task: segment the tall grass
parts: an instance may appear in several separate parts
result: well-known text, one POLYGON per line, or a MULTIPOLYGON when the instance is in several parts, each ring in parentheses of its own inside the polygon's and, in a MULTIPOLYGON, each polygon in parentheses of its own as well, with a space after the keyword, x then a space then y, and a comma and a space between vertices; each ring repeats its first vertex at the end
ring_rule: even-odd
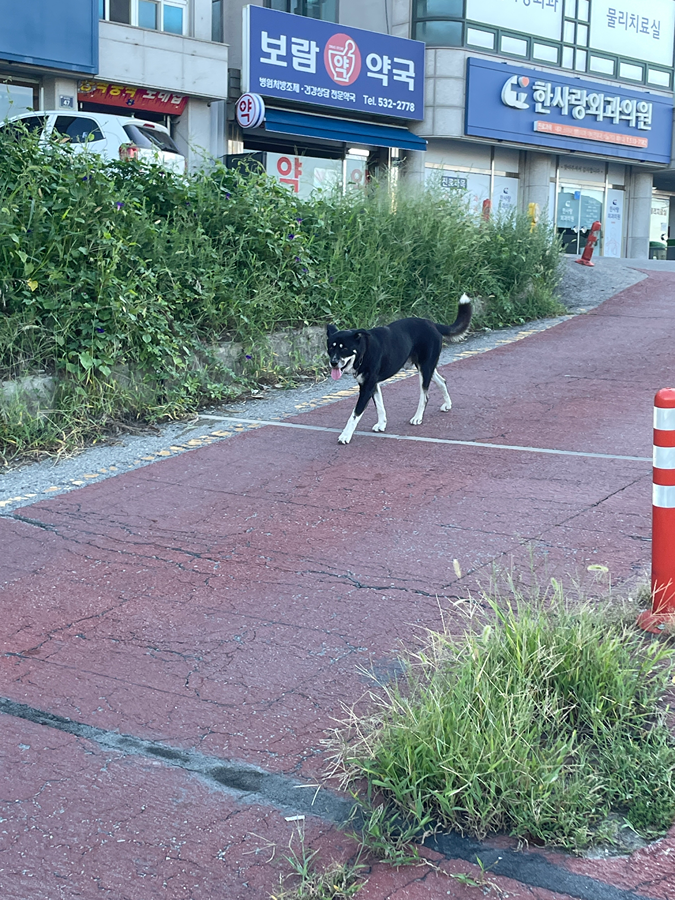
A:
POLYGON ((559 592, 550 608, 518 597, 500 607, 492 601, 493 621, 479 633, 469 633, 459 641, 441 633, 431 634, 427 647, 413 660, 407 682, 384 689, 372 719, 354 719, 342 757, 347 783, 366 783, 371 800, 382 803, 370 820, 381 830, 385 808, 414 834, 437 827, 452 828, 481 838, 490 832, 502 832, 578 850, 603 837, 609 814, 620 814, 635 831, 648 838, 664 834, 675 818, 675 744, 663 720, 662 698, 673 676, 673 651, 662 644, 647 642, 633 630, 590 607, 568 610, 559 592))
MULTIPOLYGON (((63 398, 76 392, 81 408, 92 410, 91 424, 111 416, 155 417, 177 415, 225 395, 229 390, 207 347, 224 336, 243 341, 253 358, 269 333, 281 327, 326 323, 367 326, 409 314, 429 315, 446 322, 455 317, 458 296, 465 291, 485 298, 484 323, 494 326, 552 313, 559 252, 553 234, 544 227, 530 235, 528 223, 517 217, 481 224, 458 198, 400 191, 394 200, 386 182, 361 192, 304 202, 263 175, 243 175, 218 166, 186 179, 132 161, 106 163, 93 153, 76 154, 58 144, 41 147, 35 134, 0 128, 0 380, 45 371, 64 381, 63 398), (131 370, 145 382, 145 389, 132 394, 122 389, 118 375, 131 370)), ((11 447, 13 438, 6 414, 0 421, 5 448, 11 447)))

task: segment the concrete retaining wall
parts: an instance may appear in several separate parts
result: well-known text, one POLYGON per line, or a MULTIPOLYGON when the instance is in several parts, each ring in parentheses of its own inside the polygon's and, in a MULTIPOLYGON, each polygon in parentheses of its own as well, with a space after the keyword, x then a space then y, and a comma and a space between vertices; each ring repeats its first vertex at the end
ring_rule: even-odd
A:
MULTIPOLYGON (((323 357, 325 362, 325 327, 312 326, 298 330, 290 330, 274 333, 254 349, 273 365, 285 368, 296 368, 314 364, 323 357)), ((0 411, 14 405, 21 405, 32 415, 40 415, 52 408, 57 384, 56 379, 50 376, 33 375, 10 381, 0 382, 0 411)), ((219 362, 236 376, 245 371, 246 356, 244 345, 238 342, 225 342, 211 347, 211 351, 219 362)), ((128 367, 120 366, 113 374, 113 378, 128 385, 135 380, 128 367)))

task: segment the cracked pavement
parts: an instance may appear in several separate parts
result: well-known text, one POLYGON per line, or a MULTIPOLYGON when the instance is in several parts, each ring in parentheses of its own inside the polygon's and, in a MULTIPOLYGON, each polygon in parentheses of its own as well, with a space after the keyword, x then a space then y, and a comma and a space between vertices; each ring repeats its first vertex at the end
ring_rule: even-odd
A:
MULTIPOLYGON (((648 276, 589 312, 483 353, 466 353, 444 369, 454 408, 442 414, 434 390, 421 428, 407 424, 417 402, 417 378, 402 378, 383 388, 391 438, 358 432, 347 447, 335 441, 353 406, 353 395, 293 411, 280 427, 219 427, 220 438, 40 500, 7 505, 0 519, 1 563, 0 750, 0 887, 3 900, 209 898, 264 900, 275 891, 299 823, 304 823, 306 841, 325 861, 349 858, 356 844, 336 827, 349 803, 326 778, 326 741, 347 707, 364 702, 374 682, 383 683, 400 673, 399 649, 443 622, 455 634, 465 626, 458 603, 488 584, 495 567, 591 583, 595 565, 608 568, 614 586, 629 592, 648 577, 650 552, 652 405, 654 392, 671 383, 674 330, 675 273, 651 268, 648 276)), ((488 877, 514 898, 574 896, 587 900, 675 899, 675 833, 627 859, 578 860, 536 851, 531 877, 523 853, 509 870, 498 860, 488 877), (544 863, 554 867, 553 881, 541 877, 544 863)), ((474 896, 477 889, 430 868, 397 871, 374 865, 361 897, 371 900, 474 896)), ((430 859, 450 873, 480 875, 474 856, 516 858, 515 846, 504 840, 467 849, 452 843, 427 851, 430 859)), ((370 410, 361 422, 365 431, 376 421, 370 410)))

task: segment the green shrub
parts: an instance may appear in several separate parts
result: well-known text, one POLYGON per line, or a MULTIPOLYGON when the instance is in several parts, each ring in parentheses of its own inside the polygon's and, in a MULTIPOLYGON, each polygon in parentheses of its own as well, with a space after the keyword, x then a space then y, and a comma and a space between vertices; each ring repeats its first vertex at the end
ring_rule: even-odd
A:
POLYGON ((515 216, 481 224, 458 197, 399 191, 394 200, 386 182, 365 191, 302 201, 264 175, 243 175, 218 165, 187 179, 132 161, 106 163, 93 153, 77 153, 55 142, 41 147, 35 134, 0 128, 0 379, 46 371, 72 383, 62 396, 81 390, 79 404, 90 410, 97 429, 111 417, 179 415, 231 392, 206 348, 216 340, 229 336, 255 348, 275 329, 334 321, 343 326, 370 325, 410 314, 427 315, 446 322, 455 318, 458 297, 464 290, 487 300, 481 323, 492 327, 557 311, 553 298, 558 260, 557 242, 545 227, 530 236, 528 223, 515 216), (119 374, 131 370, 147 385, 132 397, 120 387, 119 374), (195 355, 202 361, 195 373, 195 355))

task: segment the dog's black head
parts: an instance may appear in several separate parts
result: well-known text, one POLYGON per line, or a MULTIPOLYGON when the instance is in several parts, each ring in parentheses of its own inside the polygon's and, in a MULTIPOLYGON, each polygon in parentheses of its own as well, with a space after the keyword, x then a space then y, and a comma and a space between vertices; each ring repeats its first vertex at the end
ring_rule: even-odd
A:
POLYGON ((367 335, 364 330, 352 330, 340 331, 333 325, 327 325, 327 350, 331 366, 331 377, 335 380, 339 379, 343 373, 355 373, 362 359, 366 349, 367 335))

